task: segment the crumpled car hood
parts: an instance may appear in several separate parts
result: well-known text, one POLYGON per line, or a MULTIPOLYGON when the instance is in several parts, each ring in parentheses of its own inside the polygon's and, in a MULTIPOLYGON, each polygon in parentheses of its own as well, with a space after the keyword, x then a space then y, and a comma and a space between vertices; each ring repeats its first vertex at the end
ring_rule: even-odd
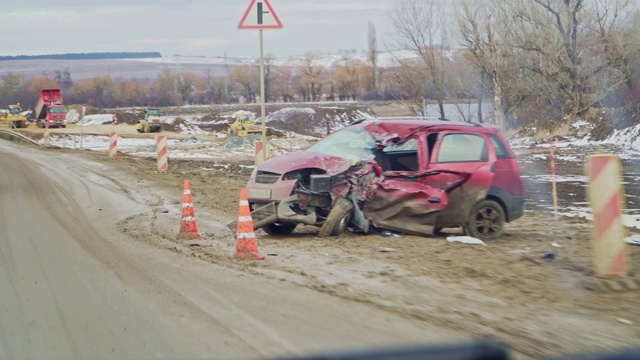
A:
POLYGON ((301 151, 281 155, 264 162, 258 166, 258 170, 283 174, 291 171, 308 168, 315 168, 325 170, 330 175, 338 174, 344 172, 352 165, 349 160, 340 157, 328 155, 321 153, 309 151, 301 151))

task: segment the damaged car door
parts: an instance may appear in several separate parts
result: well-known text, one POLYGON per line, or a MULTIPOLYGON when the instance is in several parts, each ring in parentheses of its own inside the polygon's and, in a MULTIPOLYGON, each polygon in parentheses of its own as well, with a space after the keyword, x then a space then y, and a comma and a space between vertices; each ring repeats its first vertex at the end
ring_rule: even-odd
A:
POLYGON ((391 143, 386 146, 378 158, 383 169, 390 169, 383 173, 380 181, 376 182, 374 196, 364 203, 363 211, 366 217, 370 218, 375 226, 391 230, 414 234, 432 234, 437 214, 447 208, 450 202, 450 192, 463 184, 470 176, 468 172, 445 169, 434 171, 428 168, 426 145, 424 136, 417 136, 399 144, 391 143), (440 181, 428 181, 432 177, 438 177, 440 181))

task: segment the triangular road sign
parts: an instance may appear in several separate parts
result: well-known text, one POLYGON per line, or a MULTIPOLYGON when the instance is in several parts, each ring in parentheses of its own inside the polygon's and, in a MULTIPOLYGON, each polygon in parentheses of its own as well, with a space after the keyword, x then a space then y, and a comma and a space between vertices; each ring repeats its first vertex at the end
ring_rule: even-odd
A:
POLYGON ((283 27, 278 17, 269 3, 268 0, 252 0, 250 4, 238 26, 239 29, 279 29, 283 27))

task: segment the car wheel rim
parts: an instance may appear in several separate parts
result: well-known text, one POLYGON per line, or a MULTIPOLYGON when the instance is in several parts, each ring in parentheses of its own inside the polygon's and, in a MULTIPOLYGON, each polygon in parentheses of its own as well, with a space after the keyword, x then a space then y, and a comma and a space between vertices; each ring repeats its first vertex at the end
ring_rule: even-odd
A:
POLYGON ((499 215, 495 210, 491 208, 486 207, 479 210, 474 221, 474 225, 476 232, 484 237, 490 236, 495 234, 499 231, 500 227, 499 222, 499 215))

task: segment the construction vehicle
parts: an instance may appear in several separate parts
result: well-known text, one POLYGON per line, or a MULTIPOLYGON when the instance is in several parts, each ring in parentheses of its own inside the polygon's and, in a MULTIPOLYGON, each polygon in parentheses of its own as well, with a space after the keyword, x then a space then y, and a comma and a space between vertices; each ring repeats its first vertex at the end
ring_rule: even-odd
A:
POLYGON ((22 109, 20 103, 13 105, 8 105, 8 108, 4 111, 0 112, 0 122, 7 123, 16 128, 22 128, 26 127, 27 121, 27 117, 22 114, 22 109))
POLYGON ((234 122, 229 125, 228 132, 228 136, 238 136, 242 137, 246 136, 250 134, 262 134, 262 125, 255 122, 256 114, 252 112, 246 111, 239 111, 235 113, 234 112, 235 118, 234 122))
POLYGON ((160 109, 156 108, 149 108, 145 110, 145 115, 144 119, 139 120, 138 124, 135 125, 136 130, 140 133, 144 133, 159 132, 162 130, 162 125, 160 119, 160 109))
POLYGON ((60 88, 46 88, 41 90, 39 98, 35 108, 35 118, 38 124, 41 128, 66 127, 66 123, 67 109, 63 102, 60 88))

